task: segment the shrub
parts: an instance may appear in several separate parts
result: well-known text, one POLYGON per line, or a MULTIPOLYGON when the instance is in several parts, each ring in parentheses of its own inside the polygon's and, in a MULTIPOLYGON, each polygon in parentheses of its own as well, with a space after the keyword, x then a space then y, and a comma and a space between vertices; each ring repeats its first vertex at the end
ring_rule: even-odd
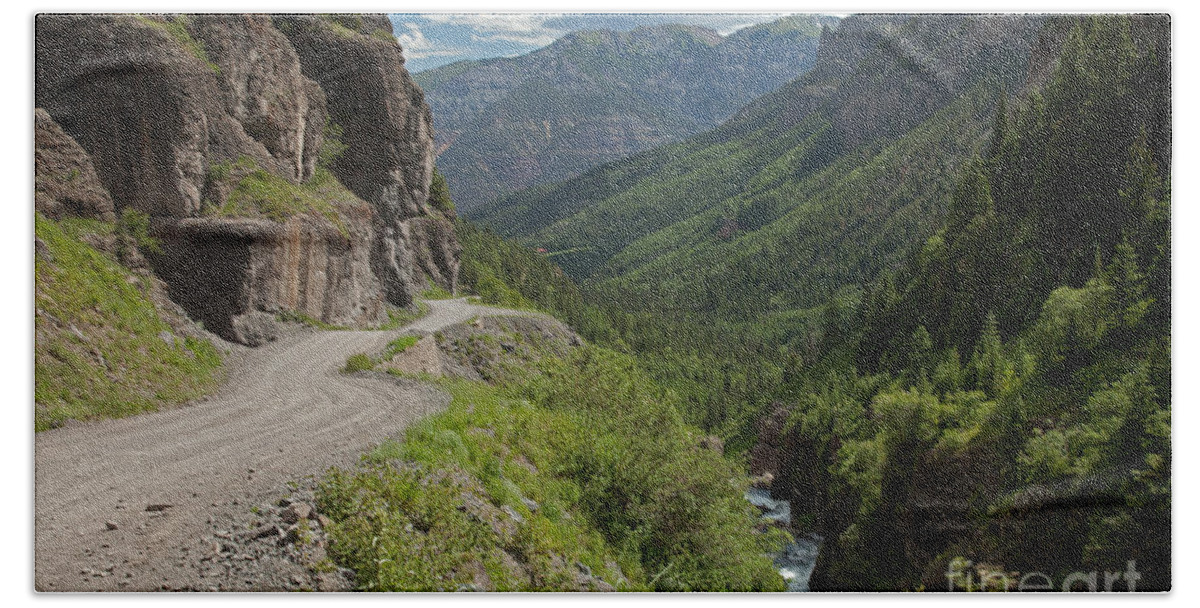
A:
POLYGON ((430 280, 429 282, 430 286, 421 293, 421 298, 428 300, 439 300, 452 299, 454 295, 439 285, 430 280))
POLYGON ((435 541, 407 530, 404 517, 419 531, 424 530, 415 520, 457 521, 462 493, 441 493, 439 478, 469 476, 483 488, 486 501, 515 510, 523 520, 503 549, 521 557, 538 590, 569 589, 572 582, 555 563, 582 563, 610 583, 621 584, 613 565, 618 565, 631 590, 782 590, 784 584, 765 553, 780 546, 785 535, 756 533, 757 513, 744 501, 745 476, 738 466, 716 452, 699 447, 695 433, 684 425, 666 393, 650 382, 629 357, 591 346, 566 359, 543 359, 536 369, 514 371, 497 386, 461 380, 442 381, 454 397, 450 408, 409 428, 402 443, 389 442, 372 453, 373 465, 328 477, 321 496, 335 522, 331 530, 334 552, 340 563, 356 570, 362 589, 436 589, 452 585, 463 563, 480 559, 486 567, 498 540, 487 530, 469 531, 472 524, 452 524, 449 540, 437 540, 439 553, 416 560, 411 553, 435 541), (393 572, 390 559, 405 565, 402 573, 393 572), (530 511, 527 499, 540 506, 530 511))
POLYGON ((161 253, 161 243, 149 235, 150 225, 150 218, 148 214, 129 207, 121 211, 116 226, 116 232, 120 235, 129 237, 140 248, 152 253, 161 253))

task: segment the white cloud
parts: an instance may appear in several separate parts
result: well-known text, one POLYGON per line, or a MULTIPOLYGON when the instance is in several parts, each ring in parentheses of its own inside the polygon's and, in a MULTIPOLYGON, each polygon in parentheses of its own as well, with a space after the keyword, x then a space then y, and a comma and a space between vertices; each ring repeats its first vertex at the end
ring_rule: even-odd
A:
POLYGON ((558 30, 550 30, 544 25, 547 20, 560 15, 556 13, 491 13, 469 14, 430 13, 421 15, 432 22, 466 26, 478 32, 484 33, 525 34, 540 33, 558 30))
POLYGON ((427 38, 416 23, 407 22, 403 24, 408 30, 396 36, 407 59, 421 59, 433 57, 458 56, 464 53, 464 49, 441 47, 427 38))
POLYGON ((407 22, 403 24, 407 29, 407 31, 398 35, 397 38, 403 48, 407 51, 417 51, 430 48, 432 44, 425 36, 416 23, 407 22))
POLYGON ((561 16, 556 13, 498 13, 464 14, 432 13, 420 15, 433 23, 466 27, 471 30, 471 41, 476 42, 505 42, 538 47, 550 44, 563 35, 567 31, 545 26, 546 21, 561 16))

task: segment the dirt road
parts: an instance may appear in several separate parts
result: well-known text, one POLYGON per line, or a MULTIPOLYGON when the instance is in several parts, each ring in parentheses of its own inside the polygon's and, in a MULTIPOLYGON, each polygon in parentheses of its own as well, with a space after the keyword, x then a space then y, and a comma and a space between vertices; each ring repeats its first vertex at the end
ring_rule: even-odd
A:
MULTIPOLYGON (((430 301, 431 314, 398 331, 301 331, 228 359, 228 381, 215 395, 180 408, 123 419, 80 424, 39 433, 35 440, 35 587, 42 591, 151 590, 166 588, 211 588, 215 577, 198 563, 213 548, 206 534, 223 514, 244 510, 275 493, 289 481, 356 461, 358 454, 424 416, 447 406, 449 397, 435 388, 417 383, 341 374, 339 370, 350 354, 379 352, 392 338, 407 331, 432 332, 477 316, 525 314, 469 304, 462 300, 430 301)), ((253 580, 243 580, 239 588, 256 588, 253 580)))

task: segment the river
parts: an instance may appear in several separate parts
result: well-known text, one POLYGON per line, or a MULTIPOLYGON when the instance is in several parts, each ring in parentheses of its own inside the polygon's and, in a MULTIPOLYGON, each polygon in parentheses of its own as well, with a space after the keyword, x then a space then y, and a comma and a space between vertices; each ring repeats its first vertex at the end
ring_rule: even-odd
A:
MULTIPOLYGON (((823 538, 816 534, 797 535, 794 541, 786 544, 782 551, 774 555, 774 561, 781 575, 787 582, 787 592, 804 592, 809 590, 809 580, 813 571, 823 538)), ((762 518, 790 529, 791 521, 790 505, 787 501, 773 499, 768 489, 752 488, 745 493, 746 500, 763 511, 762 518)))

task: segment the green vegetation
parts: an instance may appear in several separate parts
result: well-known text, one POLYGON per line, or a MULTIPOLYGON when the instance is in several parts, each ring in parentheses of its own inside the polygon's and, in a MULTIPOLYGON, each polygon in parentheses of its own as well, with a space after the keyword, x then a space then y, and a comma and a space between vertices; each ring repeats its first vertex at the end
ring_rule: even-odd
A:
POLYGON ((221 375, 221 357, 210 342, 192 337, 177 337, 163 320, 150 298, 148 281, 130 273, 113 258, 86 245, 80 238, 87 233, 112 234, 119 230, 114 225, 93 220, 65 220, 60 224, 38 214, 35 219, 35 237, 45 244, 47 255, 35 256, 35 429, 39 431, 61 425, 64 421, 127 416, 190 400, 214 388, 221 375))
POLYGON ((379 327, 380 330, 393 330, 408 325, 425 316, 430 312, 430 306, 426 303, 418 300, 415 304, 415 310, 410 310, 393 307, 387 307, 388 321, 379 327))
MULTIPOLYGON (((410 310, 389 306, 387 310, 388 320, 375 329, 386 331, 394 330, 408 325, 423 317, 429 313, 430 309, 428 304, 419 301, 414 305, 415 310, 410 310)), ((324 330, 348 330, 352 327, 327 323, 308 314, 300 311, 284 311, 276 315, 277 320, 283 322, 293 322, 324 330)))
POLYGON ((363 353, 359 353, 348 356, 343 372, 348 373, 371 370, 375 367, 376 363, 375 359, 368 355, 363 353))
POLYGON ((219 205, 207 202, 205 212, 220 217, 263 217, 281 223, 296 214, 309 214, 323 217, 332 223, 345 237, 350 235, 339 209, 363 204, 324 167, 318 167, 309 181, 298 185, 258 167, 252 158, 242 156, 237 162, 218 163, 209 168, 208 180, 228 184, 231 189, 225 201, 219 205))
POLYGON ((495 386, 458 380, 443 381, 454 398, 448 411, 423 420, 408 431, 403 442, 383 443, 359 469, 330 472, 318 493, 321 511, 330 515, 331 553, 338 562, 357 571, 359 588, 374 590, 443 590, 470 583, 477 563, 499 590, 576 589, 575 562, 616 587, 628 590, 781 590, 782 582, 764 552, 782 542, 782 536, 755 533, 755 512, 741 497, 746 481, 736 465, 700 445, 698 438, 680 419, 667 392, 654 385, 627 356, 588 346, 566 360, 550 359, 495 386), (528 580, 505 568, 505 554, 519 559, 528 571, 528 580))
POLYGON ((823 522, 821 585, 828 588, 884 590, 944 586, 947 564, 971 561, 1020 572, 1121 569, 1135 555, 1146 589, 1170 585, 1170 115, 1169 24, 1157 17, 1050 18, 1041 34, 1060 59, 1045 85, 1013 101, 1001 92, 1018 81, 981 79, 920 122, 899 128, 908 117, 884 117, 896 135, 849 147, 819 111, 780 127, 770 117, 788 116, 789 90, 773 95, 717 131, 594 170, 574 180, 517 194, 481 211, 482 220, 530 246, 550 249, 569 274, 586 280, 581 290, 533 249, 511 245, 486 229, 463 228, 463 276, 486 300, 533 303, 566 319, 592 341, 630 354, 640 370, 668 391, 684 420, 723 437, 734 453, 749 446, 766 405, 775 401, 790 409, 786 483, 809 489, 807 502, 793 503, 797 521, 823 522), (934 531, 918 528, 927 504, 962 510, 930 515, 934 531), (1071 510, 1038 504, 1038 496, 1082 503, 1071 510))
POLYGON ((133 243, 136 247, 149 253, 161 253, 161 245, 157 240, 149 235, 149 215, 132 208, 127 208, 122 210, 116 221, 115 231, 118 236, 125 237, 133 243))
POLYGON ((572 32, 549 46, 527 56, 455 63, 417 74, 446 143, 438 161, 463 209, 473 210, 503 194, 575 176, 606 162, 714 127, 756 97, 774 89, 812 67, 822 24, 835 25, 837 19, 809 15, 746 28, 723 38, 704 28, 682 25, 662 25, 626 32, 601 30, 572 32))
POLYGON ((821 479, 838 498, 818 507, 838 534, 825 549, 831 583, 847 588, 876 589, 915 588, 929 581, 921 573, 944 572, 949 561, 1002 564, 1005 571, 1045 571, 1060 580, 1070 571, 1115 569, 1136 558, 1143 588, 1167 589, 1170 581, 1170 187, 1161 168, 1169 166, 1169 131, 1159 112, 1170 105, 1164 34, 1151 20, 1090 17, 1051 24, 1066 30, 1060 66, 1047 86, 1010 110, 1002 98, 987 152, 962 168, 943 228, 914 250, 898 273, 886 273, 866 286, 852 314, 853 328, 828 341, 818 363, 792 383, 794 427, 803 450, 793 456, 801 476, 821 479), (932 500, 967 504, 969 530, 913 553, 903 515, 915 502, 932 500), (1014 506, 1022 496, 1050 495, 1086 485, 1089 499, 1070 509, 1045 508, 1013 514, 1014 506), (953 482, 935 482, 955 470, 953 482))
POLYGON ((786 370, 797 362, 792 354, 750 342, 737 329, 720 328, 715 324, 661 316, 645 310, 625 311, 612 302, 591 294, 588 299, 578 285, 547 257, 460 219, 455 226, 462 250, 459 282, 475 290, 484 304, 549 312, 567 323, 587 339, 635 356, 655 380, 681 397, 678 407, 687 422, 722 436, 730 452, 743 452, 753 444, 755 416, 769 403, 786 370))
POLYGON ((190 17, 186 15, 177 15, 158 18, 150 18, 140 15, 133 16, 143 24, 163 30, 191 54, 204 63, 215 73, 220 73, 220 67, 209 59, 204 44, 192 37, 187 28, 188 21, 190 17))
POLYGON ((391 341, 386 348, 380 358, 383 361, 391 360, 394 356, 403 352, 418 342, 420 337, 412 335, 403 335, 391 341))
POLYGON ((425 300, 442 300, 454 298, 454 295, 442 287, 431 280, 426 279, 430 286, 422 292, 420 297, 425 300))
POLYGON ((444 177, 435 166, 433 173, 429 196, 429 202, 432 207, 447 217, 452 219, 457 216, 456 207, 450 195, 449 189, 444 177))

